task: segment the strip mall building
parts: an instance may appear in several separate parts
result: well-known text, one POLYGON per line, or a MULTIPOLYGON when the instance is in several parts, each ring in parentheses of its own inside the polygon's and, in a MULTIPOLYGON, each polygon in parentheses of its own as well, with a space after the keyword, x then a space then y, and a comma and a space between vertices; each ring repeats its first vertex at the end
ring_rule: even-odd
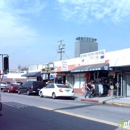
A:
MULTIPOLYGON (((81 54, 80 57, 76 58, 59 61, 37 65, 29 65, 29 73, 31 73, 35 74, 39 71, 42 75, 41 76, 44 81, 46 79, 46 75, 49 75, 50 78, 55 78, 55 81, 59 81, 63 83, 67 83, 71 85, 74 89, 75 93, 82 93, 83 84, 92 78, 97 84, 99 81, 103 81, 102 82, 107 79, 110 83, 115 84, 117 81, 120 85, 120 96, 121 96, 125 97, 130 96, 130 62, 129 58, 130 54, 130 48, 126 49, 125 49, 109 52, 105 52, 105 50, 101 50, 93 52, 81 54)), ((39 75, 38 77, 37 75, 37 81, 38 79, 39 75)))

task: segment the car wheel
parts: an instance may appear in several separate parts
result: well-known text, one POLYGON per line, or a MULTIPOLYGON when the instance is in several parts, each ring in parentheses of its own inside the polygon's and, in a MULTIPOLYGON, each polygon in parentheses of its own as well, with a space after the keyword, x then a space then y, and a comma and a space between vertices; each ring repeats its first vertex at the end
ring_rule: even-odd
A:
POLYGON ((21 92, 22 91, 18 90, 18 94, 21 94, 21 92))
POLYGON ((8 93, 10 93, 10 90, 8 90, 8 93))
POLYGON ((39 95, 42 99, 43 95, 42 91, 39 91, 39 95))
POLYGON ((28 89, 27 94, 28 95, 30 95, 30 91, 28 89))
POLYGON ((56 94, 54 93, 52 93, 52 98, 55 99, 56 98, 56 94))

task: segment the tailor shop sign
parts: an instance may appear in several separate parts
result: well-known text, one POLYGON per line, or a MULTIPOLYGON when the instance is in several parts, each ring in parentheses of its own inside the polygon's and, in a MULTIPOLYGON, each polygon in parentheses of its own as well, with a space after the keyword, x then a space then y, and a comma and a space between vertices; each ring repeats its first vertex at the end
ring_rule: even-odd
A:
POLYGON ((97 51, 92 51, 94 52, 80 54, 80 64, 83 65, 89 65, 101 63, 105 63, 105 50, 101 50, 97 51))
POLYGON ((61 71, 68 71, 68 65, 67 61, 60 61, 62 62, 61 65, 61 71))

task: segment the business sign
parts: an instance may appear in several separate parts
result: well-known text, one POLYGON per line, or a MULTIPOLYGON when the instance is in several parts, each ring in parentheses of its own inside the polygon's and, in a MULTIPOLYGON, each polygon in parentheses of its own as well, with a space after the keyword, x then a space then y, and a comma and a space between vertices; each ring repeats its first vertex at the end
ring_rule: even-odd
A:
POLYGON ((62 61, 61 66, 61 71, 68 71, 68 65, 67 61, 62 61))
POLYGON ((54 65, 54 63, 50 62, 52 63, 44 64, 42 66, 42 72, 44 73, 53 72, 55 68, 54 65))
POLYGON ((81 65, 88 65, 101 63, 105 63, 105 50, 98 50, 100 51, 96 51, 88 53, 80 54, 80 55, 81 63, 80 61, 81 65))

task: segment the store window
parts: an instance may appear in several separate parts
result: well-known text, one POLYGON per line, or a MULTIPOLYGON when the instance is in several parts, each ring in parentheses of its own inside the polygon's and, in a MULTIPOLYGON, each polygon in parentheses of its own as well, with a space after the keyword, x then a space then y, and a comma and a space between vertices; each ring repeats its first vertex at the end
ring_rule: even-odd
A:
POLYGON ((75 74, 74 77, 75 75, 75 79, 74 88, 79 88, 80 78, 80 74, 75 74))
POLYGON ((74 88, 82 88, 83 84, 86 80, 85 75, 85 73, 80 73, 82 74, 74 74, 75 80, 74 84, 74 88))
POLYGON ((68 81, 71 86, 74 87, 75 79, 74 75, 69 75, 68 77, 68 81))

